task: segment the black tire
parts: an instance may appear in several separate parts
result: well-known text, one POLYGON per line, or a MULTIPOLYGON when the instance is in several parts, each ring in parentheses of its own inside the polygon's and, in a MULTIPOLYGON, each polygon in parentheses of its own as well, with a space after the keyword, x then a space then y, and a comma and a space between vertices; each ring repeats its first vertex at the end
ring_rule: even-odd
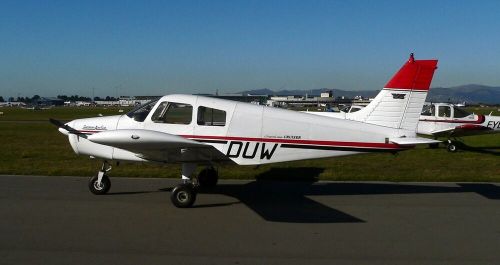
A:
POLYGON ((89 179, 89 188, 92 193, 96 195, 101 195, 105 194, 110 190, 111 186, 111 182, 108 176, 106 175, 103 176, 101 181, 101 185, 98 184, 98 177, 97 175, 89 179))
POLYGON ((217 185, 218 179, 218 173, 216 169, 209 167, 211 168, 206 168, 201 171, 198 175, 198 185, 201 187, 209 188, 214 187, 217 185))
POLYGON ((450 152, 456 152, 457 150, 457 148, 455 144, 451 143, 450 142, 447 146, 447 150, 450 152))
POLYGON ((170 198, 172 203, 177 207, 180 208, 187 208, 191 207, 194 203, 196 199, 196 191, 192 184, 182 184, 177 186, 172 190, 170 198))

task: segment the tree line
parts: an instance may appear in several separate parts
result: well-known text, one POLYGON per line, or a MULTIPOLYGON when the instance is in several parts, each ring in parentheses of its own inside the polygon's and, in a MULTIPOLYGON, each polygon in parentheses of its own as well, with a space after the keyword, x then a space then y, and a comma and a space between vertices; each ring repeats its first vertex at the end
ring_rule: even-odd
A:
MULTIPOLYGON (((10 96, 7 100, 9 102, 16 102, 31 103, 36 102, 42 98, 38 95, 34 95, 33 97, 19 97, 15 98, 10 96)), ((58 95, 57 98, 66 101, 92 101, 90 97, 86 97, 77 95, 73 95, 69 96, 65 95, 58 95)), ((107 96, 102 98, 100 97, 94 97, 94 101, 117 101, 118 99, 114 97, 107 96)), ((0 102, 5 102, 5 100, 1 95, 0 98, 0 102)))

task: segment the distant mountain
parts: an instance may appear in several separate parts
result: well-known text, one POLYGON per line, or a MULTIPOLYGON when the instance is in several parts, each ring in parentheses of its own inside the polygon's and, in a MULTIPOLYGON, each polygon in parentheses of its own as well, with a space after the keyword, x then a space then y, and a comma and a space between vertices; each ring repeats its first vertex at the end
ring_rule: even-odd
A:
POLYGON ((337 89, 329 89, 325 88, 309 90, 285 90, 275 91, 265 88, 264 89, 260 89, 238 92, 238 94, 249 95, 247 94, 254 95, 261 95, 284 96, 305 96, 306 94, 310 96, 319 96, 323 92, 332 91, 334 96, 337 97, 342 96, 352 98, 356 96, 371 97, 376 96, 379 91, 377 90, 349 91, 337 89))
MULTIPOLYGON (((441 87, 433 88, 432 87, 426 101, 437 102, 453 102, 451 103, 460 102, 475 103, 496 104, 500 104, 500 87, 496 87, 473 84, 459 86, 446 88, 441 87)), ((245 95, 249 94, 254 95, 263 95, 286 96, 297 95, 302 96, 306 95, 317 96, 322 92, 328 91, 332 90, 335 97, 345 97, 352 98, 356 96, 373 97, 378 94, 379 90, 345 91, 347 90, 320 88, 322 89, 304 90, 285 90, 275 91, 265 88, 264 89, 260 89, 244 91, 237 93, 245 95)))
POLYGON ((431 89, 427 98, 427 101, 438 102, 460 102, 475 103, 496 104, 500 104, 500 87, 495 87, 480 85, 472 84, 460 86, 447 88, 433 88, 431 89))

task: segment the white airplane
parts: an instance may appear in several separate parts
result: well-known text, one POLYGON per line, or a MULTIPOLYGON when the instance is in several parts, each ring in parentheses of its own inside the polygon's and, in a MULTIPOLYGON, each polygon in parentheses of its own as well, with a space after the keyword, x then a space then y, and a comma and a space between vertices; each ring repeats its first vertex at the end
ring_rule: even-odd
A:
POLYGON ((441 137, 448 137, 448 142, 447 147, 448 151, 453 152, 457 151, 456 137, 495 133, 500 133, 500 116, 484 115, 472 114, 452 104, 446 103, 431 103, 433 104, 424 105, 419 121, 417 129, 417 134, 430 135, 436 138, 441 137))
POLYGON ((351 119, 355 120, 351 114, 356 112, 364 108, 364 106, 356 105, 350 105, 342 108, 339 112, 335 112, 323 111, 324 112, 318 111, 301 111, 304 113, 312 114, 326 117, 344 119, 351 119))
POLYGON ((427 144, 440 142, 432 139, 418 138, 415 133, 419 118, 438 60, 415 60, 412 55, 409 59, 369 105, 356 113, 360 113, 360 121, 334 119, 298 112, 215 98, 191 95, 168 95, 139 107, 124 115, 79 119, 66 123, 51 119, 52 123, 58 126, 60 132, 68 136, 70 144, 75 153, 104 160, 101 170, 89 182, 90 191, 95 194, 106 194, 112 186, 107 173, 111 168, 108 161, 128 161, 182 164, 182 182, 173 189, 170 197, 173 204, 178 207, 191 207, 195 201, 198 187, 212 186, 217 183, 218 173, 212 165, 228 161, 241 165, 253 165, 358 154, 369 152, 389 152, 393 153, 412 148, 418 144, 427 144), (196 165, 207 165, 197 177, 193 176, 196 165))

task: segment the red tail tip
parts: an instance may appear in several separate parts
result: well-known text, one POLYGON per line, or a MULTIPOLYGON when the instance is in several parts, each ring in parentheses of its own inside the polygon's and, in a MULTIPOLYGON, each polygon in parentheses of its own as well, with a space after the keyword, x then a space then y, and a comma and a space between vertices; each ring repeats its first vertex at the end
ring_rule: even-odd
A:
POLYGON ((429 90, 430 85, 433 77, 434 72, 436 68, 438 60, 415 60, 412 52, 409 59, 401 68, 392 78, 386 85, 385 88, 390 88, 412 90, 429 90))

